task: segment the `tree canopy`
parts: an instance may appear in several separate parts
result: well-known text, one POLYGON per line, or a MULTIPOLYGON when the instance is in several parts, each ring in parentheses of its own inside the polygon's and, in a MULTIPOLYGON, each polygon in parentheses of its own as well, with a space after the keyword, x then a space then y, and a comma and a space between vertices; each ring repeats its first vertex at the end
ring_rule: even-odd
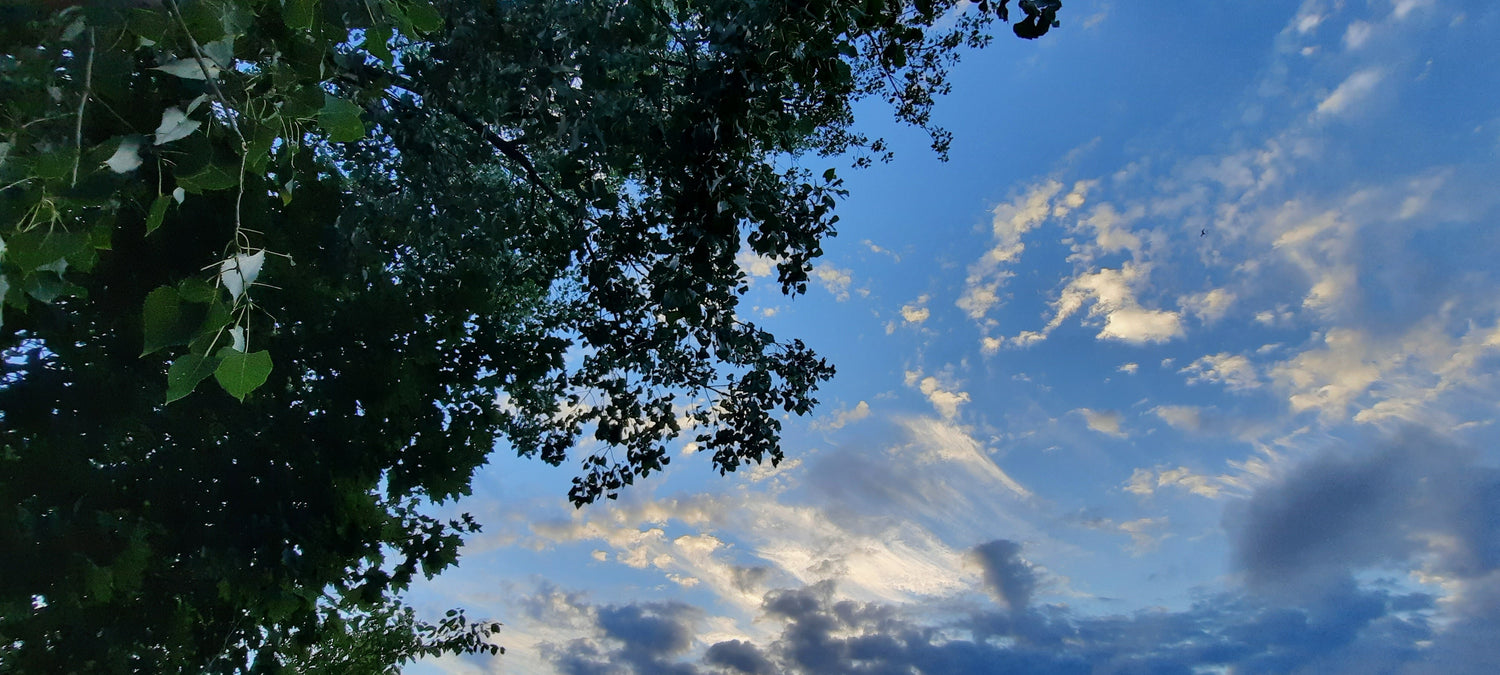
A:
POLYGON ((480 528, 470 517, 440 522, 426 508, 468 494, 472 474, 496 448, 579 468, 569 499, 582 506, 661 469, 676 438, 693 438, 721 473, 750 462, 779 461, 780 414, 807 414, 833 368, 800 341, 775 338, 735 311, 748 282, 734 259, 743 250, 775 260, 783 292, 803 293, 823 238, 835 235, 840 178, 807 158, 851 157, 858 166, 889 155, 882 142, 853 132, 853 102, 882 96, 901 120, 926 129, 940 154, 952 140, 930 117, 960 48, 984 46, 995 12, 966 10, 951 0, 464 1, 394 0, 56 1, 0 4, 0 410, 0 672, 384 670, 425 653, 488 650, 497 625, 454 614, 435 625, 418 621, 398 597, 417 574, 431 575, 456 562, 461 537, 480 528))

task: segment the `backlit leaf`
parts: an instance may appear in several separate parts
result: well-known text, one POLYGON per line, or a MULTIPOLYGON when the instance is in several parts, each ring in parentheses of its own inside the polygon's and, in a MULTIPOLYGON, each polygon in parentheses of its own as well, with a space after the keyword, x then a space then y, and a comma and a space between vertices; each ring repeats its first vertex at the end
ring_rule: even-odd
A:
POLYGON ((227 347, 218 353, 222 360, 214 372, 215 380, 232 396, 240 400, 259 387, 264 384, 272 369, 272 360, 268 351, 261 351, 250 353, 239 352, 231 347, 227 347))

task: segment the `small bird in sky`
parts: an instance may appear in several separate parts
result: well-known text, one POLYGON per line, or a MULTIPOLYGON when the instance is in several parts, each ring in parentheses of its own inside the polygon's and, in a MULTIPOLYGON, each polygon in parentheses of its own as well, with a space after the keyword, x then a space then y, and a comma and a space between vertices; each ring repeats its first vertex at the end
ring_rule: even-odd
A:
POLYGON ((1206 229, 1202 229, 1200 235, 1200 237, 1206 237, 1207 233, 1206 229))

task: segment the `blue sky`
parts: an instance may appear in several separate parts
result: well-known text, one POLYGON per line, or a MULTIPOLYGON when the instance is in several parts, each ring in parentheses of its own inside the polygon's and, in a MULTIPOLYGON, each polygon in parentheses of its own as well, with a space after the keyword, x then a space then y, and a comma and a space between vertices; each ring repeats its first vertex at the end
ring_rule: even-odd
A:
POLYGON ((786 421, 786 462, 720 478, 686 443, 666 474, 637 484, 617 502, 575 510, 565 500, 570 471, 497 455, 459 506, 486 524, 454 570, 418 587, 411 599, 426 613, 457 605, 504 622, 502 658, 443 658, 410 668, 417 673, 1054 673, 1500 673, 1500 453, 1496 439, 1500 320, 1500 7, 1486 0, 1068 1, 1060 29, 1033 43, 1008 38, 964 58, 936 118, 957 135, 947 164, 874 103, 860 107, 862 129, 893 141, 896 161, 845 175, 850 193, 808 296, 779 296, 767 261, 741 256, 756 281, 742 308, 782 337, 802 337, 840 368, 815 416, 786 421))

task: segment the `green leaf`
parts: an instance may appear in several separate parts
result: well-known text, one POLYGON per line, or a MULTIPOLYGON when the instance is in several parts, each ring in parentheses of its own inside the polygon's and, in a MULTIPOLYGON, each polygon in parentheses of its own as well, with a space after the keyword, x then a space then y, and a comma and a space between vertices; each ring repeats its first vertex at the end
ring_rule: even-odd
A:
POLYGON ((328 140, 332 142, 343 142, 358 141, 365 136, 365 128, 360 118, 361 108, 351 101, 325 94, 325 103, 318 116, 318 123, 328 135, 328 140))
POLYGON ((50 303, 59 297, 68 296, 87 297, 87 291, 83 288, 65 281, 59 273, 40 271, 29 275, 24 279, 24 289, 27 294, 39 301, 45 303, 50 303))
POLYGON ((197 277, 190 277, 179 283, 178 291, 184 301, 199 303, 209 303, 218 297, 216 287, 197 277))
MULTIPOLYGON (((246 170, 256 174, 264 173, 266 167, 272 158, 271 151, 279 136, 279 128, 270 124, 265 124, 257 128, 248 144, 246 151, 246 170)), ((281 120, 273 117, 277 122, 281 120)))
POLYGON ((72 146, 41 154, 36 159, 33 169, 37 176, 47 179, 62 179, 69 176, 75 164, 76 152, 72 146))
POLYGON ((153 202, 146 223, 146 234, 149 235, 161 225, 163 221, 171 199, 170 195, 162 194, 157 197, 153 202))
POLYGON ((87 234, 38 227, 27 231, 18 233, 6 241, 6 260, 25 273, 68 257, 89 246, 89 238, 87 234))
POLYGON ((169 17, 165 12, 136 8, 131 10, 127 20, 127 28, 137 35, 154 43, 161 41, 171 25, 169 17))
POLYGON ((240 352, 227 347, 219 352, 222 361, 214 372, 214 376, 221 386, 232 396, 242 401, 246 395, 263 385, 272 370, 272 360, 269 352, 264 350, 251 353, 240 352))
POLYGON ((207 308, 192 340, 189 344, 189 350, 200 353, 208 353, 218 346, 225 344, 226 337, 221 331, 232 321, 232 309, 228 304, 220 300, 215 286, 214 296, 207 308))
POLYGON ((228 189, 239 185, 238 167, 229 167, 217 164, 209 164, 200 171, 190 176, 177 178, 178 186, 190 192, 199 193, 208 191, 228 189))
POLYGON ((393 33, 393 28, 388 25, 379 25, 366 30, 365 35, 364 46, 367 52, 380 60, 387 66, 393 66, 394 58, 389 46, 389 41, 393 33))
POLYGON ((287 27, 297 30, 309 30, 313 27, 318 7, 318 0, 284 0, 282 16, 287 27))
POLYGON ((90 565, 85 569, 85 588, 90 600, 98 604, 108 603, 113 596, 114 580, 110 568, 90 565))
POLYGON ((99 219, 90 230, 88 234, 89 246, 96 250, 112 250, 112 237, 115 221, 112 213, 99 219))
POLYGON ((219 364, 219 359, 215 357, 189 353, 174 361, 168 372, 168 386, 165 402, 169 404, 190 394, 201 381, 211 375, 219 364))
POLYGON ((185 342, 191 336, 183 335, 181 297, 175 288, 163 286, 154 290, 147 296, 143 311, 143 343, 142 356, 152 353, 166 346, 185 342))
POLYGON ((436 32, 442 29, 444 22, 440 13, 429 3, 424 0, 416 0, 407 11, 407 16, 417 31, 424 34, 436 32))

